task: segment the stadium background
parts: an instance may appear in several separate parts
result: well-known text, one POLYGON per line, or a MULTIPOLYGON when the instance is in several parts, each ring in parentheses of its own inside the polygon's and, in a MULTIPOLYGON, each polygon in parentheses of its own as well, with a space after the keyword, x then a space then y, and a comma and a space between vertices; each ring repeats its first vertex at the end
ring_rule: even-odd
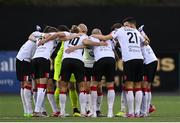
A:
MULTIPOLYGON (((134 16, 137 20, 139 26, 143 24, 145 25, 145 31, 151 39, 151 45, 159 59, 158 73, 153 84, 153 90, 159 92, 178 92, 180 89, 180 78, 179 53, 180 47, 179 42, 180 12, 180 2, 177 0, 170 0, 172 1, 164 0, 52 0, 54 1, 48 0, 13 0, 9 1, 5 0, 0 0, 0 28, 1 39, 0 52, 0 93, 19 93, 19 84, 15 76, 15 61, 14 59, 17 52, 21 46, 27 39, 28 35, 33 31, 34 31, 37 24, 43 27, 47 25, 57 26, 61 24, 65 24, 69 26, 69 28, 72 24, 85 23, 88 27, 90 32, 93 28, 97 27, 101 29, 104 34, 108 34, 110 32, 110 28, 112 24, 117 22, 121 22, 124 17, 129 16, 134 16)), ((120 64, 119 66, 120 70, 122 68, 120 64)))

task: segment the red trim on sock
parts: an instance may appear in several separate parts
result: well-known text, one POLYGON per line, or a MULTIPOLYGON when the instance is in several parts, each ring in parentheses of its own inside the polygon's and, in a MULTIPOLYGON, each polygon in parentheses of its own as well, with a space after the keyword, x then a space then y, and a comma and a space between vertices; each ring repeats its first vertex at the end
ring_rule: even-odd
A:
POLYGON ((47 94, 53 94, 54 96, 54 91, 51 91, 47 92, 47 94))
POLYGON ((148 89, 146 88, 142 88, 143 93, 144 92, 148 92, 148 89))
POLYGON ((47 71, 44 75, 45 78, 49 78, 49 73, 47 71))
POLYGON ((125 90, 125 86, 123 84, 121 88, 124 92, 125 90))
POLYGON ((107 87, 108 90, 114 90, 114 87, 107 87))
POLYGON ((103 95, 102 91, 101 93, 97 93, 98 96, 103 96, 103 95))
POLYGON ((135 88, 134 90, 135 92, 140 91, 142 91, 142 88, 135 88))
POLYGON ((125 91, 134 91, 134 89, 131 89, 125 88, 125 91))
POLYGON ((36 87, 39 88, 39 85, 41 84, 36 84, 36 87))
POLYGON ((147 89, 147 92, 151 92, 151 89, 147 89))
POLYGON ((27 86, 26 86, 23 88, 30 90, 31 90, 31 87, 27 86))
POLYGON ((91 86, 91 91, 97 91, 97 87, 93 86, 91 86))
POLYGON ((42 88, 46 89, 47 85, 48 84, 39 84, 38 88, 42 88))
POLYGON ((80 93, 82 93, 86 94, 86 91, 80 91, 80 93))
POLYGON ((146 75, 144 75, 143 78, 144 81, 147 81, 148 80, 146 75))
POLYGON ((66 92, 60 92, 60 94, 66 94, 66 92))
POLYGON ((27 75, 23 76, 23 80, 26 81, 30 80, 29 79, 29 77, 30 76, 27 75))

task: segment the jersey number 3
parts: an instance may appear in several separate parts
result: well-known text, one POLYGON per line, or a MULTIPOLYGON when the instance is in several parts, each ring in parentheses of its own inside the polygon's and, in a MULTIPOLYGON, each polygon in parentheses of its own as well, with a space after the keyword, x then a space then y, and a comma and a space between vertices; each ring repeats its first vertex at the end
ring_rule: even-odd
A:
POLYGON ((138 43, 137 35, 134 31, 134 33, 130 32, 127 32, 128 37, 130 35, 129 39, 129 43, 138 43), (135 40, 133 40, 134 38, 132 37, 135 37, 135 40))

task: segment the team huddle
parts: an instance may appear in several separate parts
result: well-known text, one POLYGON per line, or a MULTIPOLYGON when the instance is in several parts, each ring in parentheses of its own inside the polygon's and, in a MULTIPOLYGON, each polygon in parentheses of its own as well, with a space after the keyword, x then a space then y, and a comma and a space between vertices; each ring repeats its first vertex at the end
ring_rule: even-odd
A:
POLYGON ((87 35, 88 29, 85 24, 73 25, 70 30, 66 25, 61 25, 56 28, 54 27, 48 26, 44 28, 43 32, 40 31, 40 27, 28 37, 28 41, 26 41, 20 49, 16 57, 16 68, 17 78, 21 83, 21 96, 24 112, 24 116, 29 117, 33 116, 36 117, 43 117, 48 116, 45 107, 45 100, 46 94, 53 112, 51 116, 58 117, 65 117, 69 115, 66 111, 67 94, 69 94, 72 106, 73 116, 78 117, 101 117, 101 106, 103 97, 102 84, 102 78, 105 81, 107 90, 107 102, 108 106, 107 117, 122 116, 122 117, 133 118, 146 117, 156 109, 151 104, 151 83, 153 82, 157 67, 157 59, 152 49, 149 44, 150 40, 143 30, 143 25, 137 29, 136 24, 136 20, 132 17, 127 17, 121 23, 117 23, 112 26, 112 32, 107 35, 103 35, 100 29, 96 28, 92 30, 90 36, 87 35), (113 109, 115 97, 114 83, 116 72, 116 59, 120 60, 114 47, 119 47, 118 49, 121 54, 123 63, 123 77, 121 99, 121 111, 114 115, 113 109), (32 96, 35 108, 32 107, 32 96))

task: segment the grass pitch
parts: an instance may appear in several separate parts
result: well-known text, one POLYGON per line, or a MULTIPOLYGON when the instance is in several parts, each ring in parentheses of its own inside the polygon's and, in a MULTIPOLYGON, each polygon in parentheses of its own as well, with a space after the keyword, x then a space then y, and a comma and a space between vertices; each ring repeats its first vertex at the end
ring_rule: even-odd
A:
MULTIPOLYGON (((119 117, 109 118, 105 117, 95 118, 91 118, 71 117, 73 116, 63 118, 57 117, 58 118, 52 117, 48 117, 44 118, 36 117, 29 118, 23 117, 23 111, 21 103, 21 100, 19 95, 2 95, 1 93, 0 98, 0 122, 180 122, 180 95, 178 96, 173 95, 167 96, 158 96, 160 95, 153 96, 153 103, 156 107, 157 111, 151 114, 151 116, 146 118, 135 118, 131 119, 119 117)), ((116 96, 114 107, 114 114, 118 112, 120 109, 120 97, 121 96, 117 95, 116 96)), ((107 100, 105 96, 103 99, 102 109, 102 113, 106 115, 107 113, 107 100)), ((66 105, 66 112, 72 115, 72 110, 71 105, 68 98, 68 101, 66 105)), ((48 114, 49 114, 53 113, 47 100, 46 101, 46 106, 48 114)))

